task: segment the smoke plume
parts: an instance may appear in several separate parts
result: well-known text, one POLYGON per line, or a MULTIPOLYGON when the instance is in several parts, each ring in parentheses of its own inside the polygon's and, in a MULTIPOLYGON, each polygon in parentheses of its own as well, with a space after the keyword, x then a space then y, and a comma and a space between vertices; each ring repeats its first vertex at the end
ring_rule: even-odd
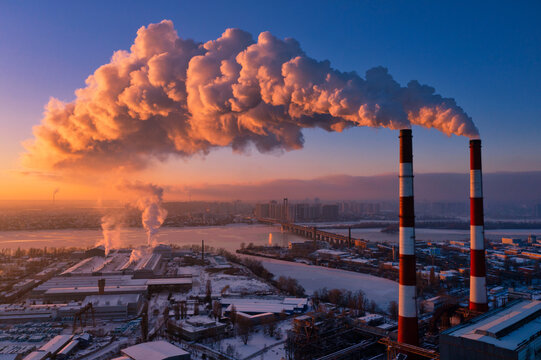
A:
POLYGON ((136 249, 132 249, 128 263, 136 263, 146 255, 148 251, 148 248, 138 248, 136 249))
POLYGON ((42 123, 34 128, 34 139, 24 143, 27 151, 22 160, 28 166, 45 170, 122 168, 132 170, 144 167, 153 159, 163 160, 172 155, 186 157, 196 154, 205 154, 215 147, 232 147, 234 151, 241 152, 251 143, 261 152, 300 149, 303 145, 302 129, 317 127, 330 131, 339 131, 352 126, 383 127, 397 129, 418 125, 439 130, 443 133, 477 137, 478 132, 470 117, 451 99, 436 94, 434 88, 412 80, 404 87, 397 83, 384 67, 368 69, 364 78, 353 72, 345 73, 333 69, 328 61, 318 61, 308 57, 294 38, 278 39, 268 32, 261 33, 255 42, 250 33, 237 29, 228 29, 217 39, 202 43, 180 38, 169 19, 139 29, 130 51, 119 50, 114 53, 109 63, 100 67, 86 79, 86 87, 77 90, 75 101, 65 102, 52 98, 47 105, 42 123))
POLYGON ((55 204, 56 196, 56 195, 60 190, 61 189, 58 188, 54 189, 52 197, 53 202, 53 206, 55 204))
POLYGON ((121 244, 120 236, 122 216, 117 214, 105 214, 101 219, 101 225, 102 229, 103 237, 96 245, 97 246, 103 245, 105 250, 105 254, 107 257, 110 251, 115 248, 119 248, 121 244))
POLYGON ((163 188, 156 185, 137 181, 138 182, 130 182, 124 181, 119 187, 120 189, 132 192, 138 195, 137 206, 142 212, 142 224, 147 233, 147 244, 150 246, 156 246, 156 235, 160 227, 166 219, 167 211, 162 207, 163 195, 163 188))

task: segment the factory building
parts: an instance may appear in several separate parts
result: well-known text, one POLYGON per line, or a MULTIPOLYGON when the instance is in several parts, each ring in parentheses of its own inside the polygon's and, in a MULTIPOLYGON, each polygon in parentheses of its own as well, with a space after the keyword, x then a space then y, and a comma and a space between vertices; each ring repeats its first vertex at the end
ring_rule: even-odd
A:
POLYGON ((121 350, 121 353, 126 357, 123 359, 142 360, 190 360, 190 353, 166 341, 154 341, 152 342, 147 342, 138 344, 121 350))
POLYGON ((504 360, 532 360, 541 358, 541 301, 518 300, 509 304, 505 307, 496 309, 474 318, 470 321, 442 332, 440 336, 440 356, 441 360, 461 359, 466 360, 491 360, 495 359, 504 360))
POLYGON ((238 298, 224 298, 219 301, 225 309, 224 313, 227 317, 234 306, 238 314, 240 312, 250 315, 257 315, 271 313, 277 316, 283 313, 289 314, 302 313, 306 311, 308 307, 308 300, 305 298, 295 298, 273 299, 260 299, 238 298))
POLYGON ((32 352, 26 356, 23 360, 40 360, 52 358, 56 358, 56 356, 67 344, 71 342, 73 335, 57 335, 48 342, 42 346, 37 350, 32 352))
POLYGON ((188 291, 192 288, 192 277, 145 278, 141 279, 136 278, 131 275, 109 275, 104 277, 94 276, 62 276, 54 277, 33 289, 31 293, 31 298, 41 299, 49 303, 68 303, 74 301, 83 301, 87 296, 104 295, 113 295, 118 296, 126 294, 133 294, 144 295, 163 290, 177 291, 181 292, 188 291), (102 281, 103 287, 100 291, 99 281, 102 281))
POLYGON ((82 308, 91 302, 96 317, 101 318, 125 318, 129 316, 133 316, 137 314, 143 303, 141 294, 122 294, 120 295, 94 295, 86 297, 82 304, 82 308))

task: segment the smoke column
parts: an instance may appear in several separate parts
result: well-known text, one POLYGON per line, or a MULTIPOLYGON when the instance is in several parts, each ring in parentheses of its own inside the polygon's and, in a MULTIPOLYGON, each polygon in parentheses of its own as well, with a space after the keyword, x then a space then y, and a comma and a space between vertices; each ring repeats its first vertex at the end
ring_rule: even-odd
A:
POLYGON ((100 246, 100 245, 104 246, 106 257, 112 249, 120 247, 120 240, 121 220, 119 216, 114 214, 109 214, 105 215, 101 218, 101 225, 103 237, 104 238, 95 245, 100 246))
POLYGON ((42 123, 34 128, 34 138, 24 143, 27 152, 23 156, 23 165, 44 170, 73 171, 82 168, 97 171, 116 168, 136 170, 143 168, 154 160, 163 160, 172 155, 183 157, 207 153, 216 147, 229 147, 240 153, 252 144, 261 152, 301 149, 304 141, 301 129, 318 127, 330 131, 340 131, 353 126, 385 127, 392 129, 402 129, 417 125, 436 129, 448 135, 453 134, 477 138, 478 132, 470 117, 451 99, 436 94, 434 88, 412 80, 405 87, 398 84, 384 67, 376 67, 367 71, 364 78, 353 72, 341 72, 332 68, 328 61, 318 61, 307 56, 297 41, 291 38, 279 39, 265 31, 254 40, 251 34, 238 29, 228 29, 217 39, 202 43, 178 37, 171 21, 165 21, 140 28, 129 51, 115 51, 109 63, 101 66, 86 79, 86 87, 76 90, 74 101, 65 102, 52 98, 47 105, 42 123))
POLYGON ((60 190, 61 189, 57 188, 53 191, 52 199, 53 201, 53 206, 55 203, 56 195, 60 190))
POLYGON ((156 185, 139 182, 132 183, 128 182, 124 182, 118 187, 122 189, 135 192, 139 197, 137 202, 137 206, 142 212, 142 224, 147 233, 147 246, 155 246, 156 242, 156 235, 160 227, 166 219, 167 211, 162 207, 163 195, 163 188, 156 185))

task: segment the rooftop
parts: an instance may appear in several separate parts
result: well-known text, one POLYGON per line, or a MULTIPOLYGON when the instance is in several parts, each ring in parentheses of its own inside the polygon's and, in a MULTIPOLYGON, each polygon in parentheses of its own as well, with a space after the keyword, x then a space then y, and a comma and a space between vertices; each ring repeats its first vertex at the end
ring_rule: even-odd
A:
POLYGON ((541 335, 541 301, 536 301, 523 300, 511 303, 508 306, 494 310, 475 318, 471 321, 459 326, 450 329, 444 332, 446 334, 450 336, 460 337, 483 342, 494 345, 501 348, 512 350, 516 350, 533 338, 541 335))
POLYGON ((150 286, 151 285, 175 285, 192 284, 192 278, 190 277, 183 277, 181 278, 159 278, 151 279, 147 280, 146 284, 150 286))
POLYGON ((51 354, 55 354, 69 342, 70 342, 73 337, 73 335, 57 335, 39 349, 46 352, 50 352, 51 354))
POLYGON ((84 298, 83 305, 91 302, 95 307, 100 306, 107 306, 126 305, 130 303, 138 303, 141 297, 141 294, 114 294, 110 295, 104 294, 106 295, 91 295, 84 298))
POLYGON ((164 341, 154 341, 138 344, 121 350, 122 354, 126 355, 135 360, 146 360, 150 359, 157 360, 163 360, 178 356, 185 355, 189 353, 182 349, 168 342, 164 341))

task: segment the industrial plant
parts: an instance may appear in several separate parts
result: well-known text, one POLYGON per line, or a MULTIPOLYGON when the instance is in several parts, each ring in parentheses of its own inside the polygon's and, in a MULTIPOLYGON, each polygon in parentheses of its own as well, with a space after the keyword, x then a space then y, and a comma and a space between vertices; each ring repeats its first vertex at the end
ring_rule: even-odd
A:
POLYGON ((34 272, 19 278, 16 271, 11 271, 13 282, 0 291, 0 354, 3 359, 247 359, 259 356, 272 359, 468 359, 537 359, 541 351, 541 296, 539 239, 532 235, 526 240, 502 237, 501 241, 486 239, 484 228, 481 140, 470 139, 470 240, 435 242, 416 239, 412 130, 400 130, 398 240, 395 245, 352 236, 351 225, 345 231, 321 225, 316 221, 335 220, 339 209, 336 205, 295 206, 287 200, 255 206, 253 220, 297 237, 286 243, 273 243, 270 233, 268 245, 253 245, 248 238, 235 253, 209 247, 205 244, 182 247, 158 243, 156 235, 165 218, 160 198, 151 198, 142 209, 148 244, 133 248, 119 247, 104 227, 104 244, 92 248, 49 252, 4 254, 4 262, 25 270, 29 261, 39 262, 34 272), (266 269, 259 260, 269 258, 284 265, 315 266, 371 276, 398 284, 392 298, 387 295, 376 303, 370 290, 355 292, 324 284, 308 292, 293 274, 277 276, 266 269))

